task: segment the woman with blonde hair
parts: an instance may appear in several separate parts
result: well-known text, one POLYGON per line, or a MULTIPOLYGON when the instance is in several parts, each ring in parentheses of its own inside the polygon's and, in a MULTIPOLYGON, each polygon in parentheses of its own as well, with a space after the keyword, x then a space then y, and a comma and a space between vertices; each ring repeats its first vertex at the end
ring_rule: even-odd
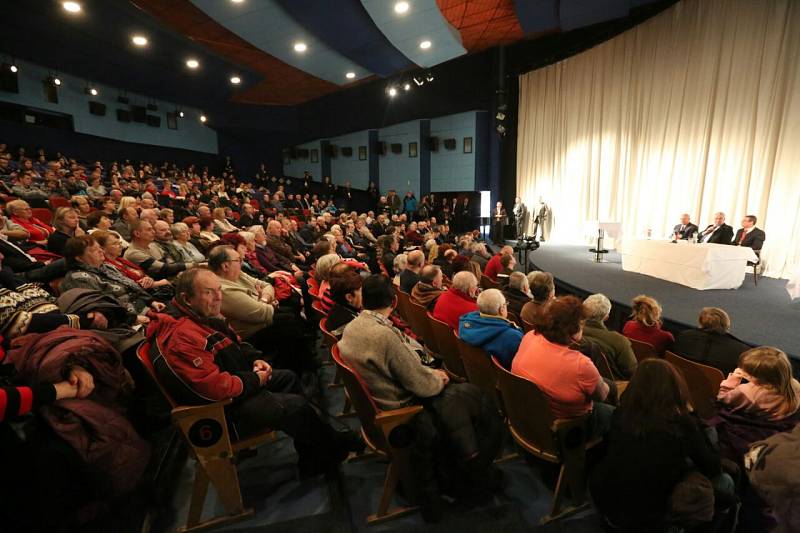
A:
POLYGON ((137 212, 140 202, 137 198, 130 196, 124 196, 120 199, 118 211, 130 207, 137 208, 137 212))
POLYGON ((72 237, 85 234, 80 227, 78 214, 76 210, 70 207, 59 207, 55 212, 53 219, 53 224, 57 230, 48 237, 47 247, 50 252, 63 256, 66 243, 72 237))
POLYGON ((215 226, 215 232, 219 235, 238 231, 238 229, 230 222, 226 218, 226 212, 225 208, 220 207, 214 209, 212 213, 215 226))
POLYGON ((438 257, 438 245, 435 240, 431 238, 426 241, 424 246, 428 253, 427 259, 427 263, 433 264, 434 260, 438 257))
POLYGON ((650 344, 661 354, 672 347, 674 343, 674 336, 669 332, 662 329, 662 309, 660 305, 654 298, 644 295, 639 295, 632 300, 631 309, 632 309, 631 318, 624 326, 622 334, 631 339, 650 344))

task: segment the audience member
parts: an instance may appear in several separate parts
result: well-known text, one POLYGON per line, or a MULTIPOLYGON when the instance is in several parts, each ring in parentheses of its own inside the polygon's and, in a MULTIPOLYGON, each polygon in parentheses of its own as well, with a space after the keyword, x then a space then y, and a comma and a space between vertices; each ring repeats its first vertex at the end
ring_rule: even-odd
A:
POLYGON ((47 246, 48 251, 63 256, 64 254, 64 248, 68 239, 78 235, 83 235, 84 231, 79 226, 78 214, 73 208, 67 207, 60 207, 55 212, 53 219, 53 223, 56 230, 48 237, 47 246))
POLYGON ((603 294, 594 294, 586 298, 583 304, 586 321, 583 330, 583 336, 599 346, 607 360, 615 379, 622 380, 629 380, 637 366, 637 361, 629 340, 618 332, 608 330, 605 325, 605 321, 609 318, 611 307, 611 301, 603 294))
POLYGON ((623 329, 623 334, 629 338, 652 345, 658 353, 662 354, 667 350, 671 349, 674 343, 674 336, 670 332, 663 330, 661 321, 662 309, 659 303, 653 298, 643 295, 639 295, 634 298, 631 305, 632 311, 631 320, 627 321, 623 329))
POLYGON ((707 307, 702 309, 698 318, 699 329, 685 330, 678 334, 673 350, 677 354, 695 361, 718 368, 724 374, 728 374, 734 371, 741 354, 751 348, 729 333, 731 325, 730 317, 723 309, 711 307, 707 307))
POLYGON ((439 266, 428 264, 421 269, 419 282, 413 288, 410 295, 411 301, 425 307, 428 311, 432 311, 440 295, 445 292, 443 285, 443 275, 439 266))
POLYGON ((494 255, 487 263, 483 273, 493 281, 497 281, 497 276, 503 269, 500 261, 503 256, 513 256, 514 251, 511 246, 503 246, 500 250, 500 252, 494 255))
POLYGON ((420 273, 425 261, 425 257, 423 252, 419 250, 415 250, 407 253, 407 261, 406 268, 400 272, 400 289, 407 294, 411 293, 414 287, 420 281, 420 273))
POLYGON ((326 318, 327 331, 340 338, 346 325, 356 318, 362 309, 362 290, 363 278, 350 268, 340 275, 330 279, 330 294, 334 304, 331 308, 326 318))
POLYGON ((480 294, 477 299, 478 311, 470 312, 460 317, 458 333, 460 338, 468 344, 482 348, 491 356, 495 356, 505 367, 509 368, 522 340, 523 333, 515 324, 507 319, 507 304, 501 291, 494 289, 488 289, 480 294))
POLYGON ((532 301, 528 279, 522 272, 512 272, 509 277, 507 286, 502 290, 506 300, 509 312, 513 313, 517 317, 521 317, 524 306, 532 301))
POLYGON ((547 304, 555 298, 555 286, 552 274, 545 272, 528 273, 528 278, 532 297, 532 301, 525 304, 522 309, 520 317, 525 323, 532 324, 535 328, 542 316, 547 304))
POLYGON ((434 307, 432 315, 435 318, 447 324, 454 330, 459 329, 459 320, 462 315, 478 310, 476 299, 478 292, 478 282, 475 276, 471 272, 463 271, 455 274, 450 288, 439 297, 434 307))

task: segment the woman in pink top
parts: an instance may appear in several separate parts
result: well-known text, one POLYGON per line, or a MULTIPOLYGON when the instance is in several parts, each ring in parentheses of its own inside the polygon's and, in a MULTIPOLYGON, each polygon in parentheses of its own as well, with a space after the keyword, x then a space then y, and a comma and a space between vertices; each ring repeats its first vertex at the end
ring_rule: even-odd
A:
POLYGON ((574 418, 593 411, 594 434, 604 434, 608 429, 613 407, 602 402, 609 394, 609 386, 602 378, 591 360, 569 345, 581 341, 583 329, 583 309, 581 301, 573 295, 554 299, 548 306, 536 331, 526 334, 512 363, 512 373, 532 381, 548 398, 554 418, 574 418))
POLYGON ((742 415, 775 421, 784 419, 797 413, 800 406, 800 383, 792 377, 791 365, 785 353, 776 348, 764 346, 748 350, 740 356, 738 366, 720 385, 718 400, 731 411, 742 415))
POLYGON ((667 350, 671 349, 674 343, 674 337, 672 333, 661 329, 661 323, 662 309, 659 303, 653 298, 643 295, 633 298, 631 319, 624 325, 623 333, 626 337, 653 345, 658 352, 662 354, 667 350))

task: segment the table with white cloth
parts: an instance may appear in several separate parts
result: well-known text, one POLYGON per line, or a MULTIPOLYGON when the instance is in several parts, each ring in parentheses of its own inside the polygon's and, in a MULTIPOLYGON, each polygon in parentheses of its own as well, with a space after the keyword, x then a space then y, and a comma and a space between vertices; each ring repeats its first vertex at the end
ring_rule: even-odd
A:
POLYGON ((800 264, 798 264, 795 273, 792 277, 787 283, 786 289, 790 296, 792 300, 796 300, 800 299, 800 264))
POLYGON ((743 283, 748 261, 756 262, 758 258, 752 248, 711 243, 701 244, 693 244, 687 241, 672 242, 659 240, 625 240, 621 252, 623 270, 647 275, 701 290, 716 289, 736 289, 743 283))

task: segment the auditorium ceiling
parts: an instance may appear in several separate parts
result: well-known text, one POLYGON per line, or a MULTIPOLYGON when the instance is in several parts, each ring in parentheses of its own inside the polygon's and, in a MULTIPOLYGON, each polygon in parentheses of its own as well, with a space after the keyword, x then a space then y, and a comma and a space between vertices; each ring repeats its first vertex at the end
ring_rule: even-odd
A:
POLYGON ((372 80, 423 75, 441 63, 482 50, 625 17, 633 10, 657 0, 172 0, 78 0, 80 13, 66 13, 60 0, 2 0, 0 10, 4 26, 2 54, 32 61, 52 68, 161 99, 206 109, 221 109, 220 104, 274 106, 294 106, 372 80), (131 35, 146 35, 147 46, 132 46, 131 35), (192 69, 185 64, 190 57, 200 64, 192 69))

